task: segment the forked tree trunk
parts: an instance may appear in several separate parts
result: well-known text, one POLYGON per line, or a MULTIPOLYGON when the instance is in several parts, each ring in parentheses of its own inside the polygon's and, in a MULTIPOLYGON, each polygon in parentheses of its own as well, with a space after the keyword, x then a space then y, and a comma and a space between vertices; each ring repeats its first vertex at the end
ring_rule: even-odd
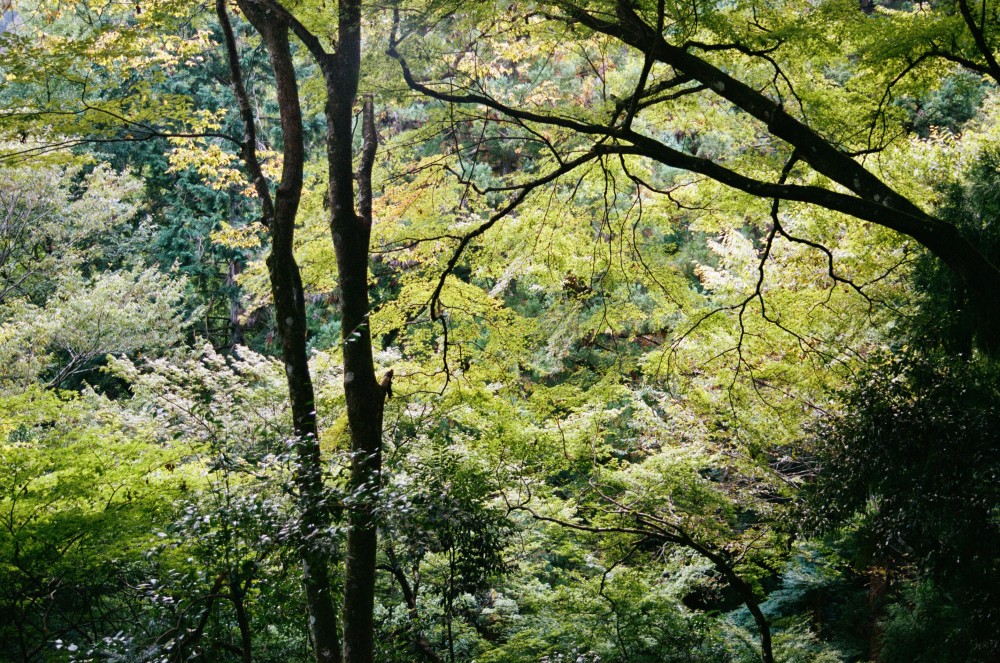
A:
MULTIPOLYGON (((360 75, 361 0, 341 0, 338 4, 338 36, 336 53, 326 53, 319 40, 275 0, 237 0, 240 7, 263 38, 270 53, 276 79, 285 144, 282 183, 274 202, 273 251, 268 261, 296 423, 303 535, 314 531, 324 523, 323 487, 312 390, 305 353, 305 319, 301 281, 292 254, 292 232, 302 181, 302 129, 297 89, 288 46, 288 31, 293 29, 320 65, 326 84, 327 153, 329 173, 330 224, 339 277, 344 364, 344 383, 351 442, 351 475, 343 602, 343 659, 345 663, 372 663, 374 656, 374 599, 377 545, 375 502, 380 485, 383 407, 390 390, 391 372, 379 382, 375 375, 369 322, 368 269, 372 211, 371 175, 377 144, 372 100, 365 99, 362 116, 363 147, 358 170, 354 173, 353 131, 354 107, 360 75), (287 206, 294 197, 294 210, 287 206)), ((310 630, 318 661, 339 661, 339 652, 332 651, 338 637, 325 555, 304 545, 303 561, 310 614, 310 630)), ((259 192, 262 176, 249 147, 243 153, 259 192)), ((249 104, 240 99, 241 113, 249 104)), ((266 190, 261 196, 267 213, 266 190)), ((252 117, 243 120, 252 126, 252 117)))

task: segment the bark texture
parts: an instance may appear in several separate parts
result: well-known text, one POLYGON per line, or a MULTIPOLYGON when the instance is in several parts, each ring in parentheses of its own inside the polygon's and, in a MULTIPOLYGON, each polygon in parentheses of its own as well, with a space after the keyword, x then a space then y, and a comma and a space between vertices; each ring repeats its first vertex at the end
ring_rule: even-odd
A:
POLYGON ((377 546, 377 527, 374 515, 381 471, 383 408, 391 376, 380 385, 375 375, 369 321, 368 270, 371 227, 371 168, 377 146, 372 99, 365 99, 362 115, 363 150, 357 174, 353 167, 353 136, 354 106, 360 73, 361 6, 359 0, 342 0, 339 5, 338 46, 336 55, 323 61, 323 71, 326 83, 327 153, 329 171, 330 225, 336 256, 340 284, 344 366, 344 383, 352 451, 350 482, 352 497, 347 538, 344 578, 344 663, 370 663, 374 657, 374 630, 373 615, 377 546))
MULTIPOLYGON (((279 229, 279 220, 293 201, 296 210, 302 183, 302 131, 298 95, 288 44, 289 30, 295 34, 316 60, 324 76, 327 98, 325 107, 331 232, 335 249, 340 286, 344 365, 344 383, 352 453, 343 595, 343 662, 370 663, 374 657, 374 625, 373 616, 377 547, 376 501, 381 479, 383 405, 391 389, 391 372, 380 381, 375 376, 369 321, 368 272, 372 209, 371 171, 377 147, 372 100, 366 98, 362 114, 363 145, 358 171, 354 172, 354 109, 360 75, 361 49, 361 0, 342 0, 338 3, 336 52, 327 52, 320 39, 295 18, 282 3, 271 0, 239 0, 238 4, 267 44, 278 85, 278 99, 285 141, 284 169, 295 163, 294 172, 284 173, 274 204, 273 253, 268 262, 282 337, 297 433, 300 464, 299 489, 302 496, 303 534, 323 526, 323 485, 312 390, 305 358, 305 322, 302 285, 291 251, 293 223, 279 229)), ((326 556, 306 545, 303 560, 310 611, 310 628, 318 661, 340 661, 335 612, 332 607, 326 556)))
MULTIPOLYGON (((265 216, 270 207, 271 252, 267 261, 293 418, 297 464, 296 477, 300 514, 298 536, 308 614, 308 629, 317 663, 340 663, 341 655, 337 616, 329 568, 329 551, 325 548, 323 532, 329 525, 315 409, 314 392, 308 363, 306 319, 303 288, 299 269, 293 254, 294 226, 301 196, 305 158, 302 119, 296 75, 289 42, 289 24, 286 17, 250 0, 238 0, 239 7, 265 42, 274 74, 283 141, 283 163, 281 179, 271 205, 264 203, 265 216)), ((245 123, 252 120, 245 90, 234 84, 245 123)), ((230 53, 230 67, 235 79, 239 74, 238 59, 234 57, 234 42, 226 32, 227 22, 223 27, 230 53)), ((269 200, 267 186, 256 188, 262 200, 269 200)), ((252 152, 254 145, 244 145, 244 152, 252 152)), ((254 135, 247 129, 248 140, 254 135)))

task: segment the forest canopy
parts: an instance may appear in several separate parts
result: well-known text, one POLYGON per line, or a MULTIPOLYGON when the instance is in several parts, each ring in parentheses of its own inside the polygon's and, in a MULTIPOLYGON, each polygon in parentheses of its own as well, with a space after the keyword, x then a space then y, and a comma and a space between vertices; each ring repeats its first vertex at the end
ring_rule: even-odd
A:
POLYGON ((1000 412, 1000 173, 998 7, 987 0, 554 1, 166 0, 108 1, 0 0, 0 661, 620 662, 993 661, 1000 659, 1000 450, 995 430, 1000 412))

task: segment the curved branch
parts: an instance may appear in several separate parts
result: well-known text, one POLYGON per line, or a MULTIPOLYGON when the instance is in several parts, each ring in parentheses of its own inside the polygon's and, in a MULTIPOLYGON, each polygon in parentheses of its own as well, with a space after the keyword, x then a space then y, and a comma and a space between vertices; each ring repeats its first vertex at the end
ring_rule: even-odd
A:
POLYGON ((567 12, 567 17, 603 34, 613 37, 641 52, 649 52, 657 60, 669 65, 711 88, 715 93, 766 125, 769 132, 799 150, 802 159, 815 169, 864 199, 898 209, 914 216, 926 216, 917 206, 896 192, 812 129, 790 115, 779 104, 684 48, 672 45, 636 14, 629 2, 617 0, 617 20, 613 21, 598 18, 575 4, 566 2, 556 3, 567 12))
POLYGON ((223 34, 226 49, 227 61, 230 73, 230 82, 237 100, 244 127, 244 138, 241 145, 241 156, 250 174, 257 194, 263 208, 262 223, 265 227, 270 227, 274 214, 274 206, 267 181, 263 174, 256 150, 257 141, 255 119, 252 106, 244 84, 235 35, 226 8, 226 0, 216 0, 216 11, 223 34))
POLYGON ((927 214, 810 128, 788 114, 780 105, 702 59, 668 43, 621 1, 617 21, 599 18, 570 3, 560 2, 570 20, 575 20, 597 31, 614 37, 642 52, 649 51, 657 60, 672 66, 765 123, 770 133, 792 145, 802 161, 856 195, 851 195, 816 186, 771 183, 749 177, 710 160, 681 152, 655 139, 629 129, 514 108, 484 94, 445 92, 418 81, 399 50, 397 13, 387 54, 396 59, 410 88, 435 99, 449 103, 481 105, 521 121, 557 126, 588 136, 625 142, 632 145, 605 146, 613 152, 646 157, 668 166, 704 175, 721 183, 756 196, 804 202, 884 226, 912 237, 941 259, 972 287, 993 299, 1000 297, 1000 271, 951 225, 927 214))
POLYGON ((266 14, 274 14, 268 20, 277 20, 286 24, 300 41, 304 44, 316 60, 321 65, 333 55, 327 52, 317 36, 307 28, 286 8, 279 2, 274 2, 270 0, 249 0, 266 14))
POLYGON ((766 663, 773 663, 773 659, 770 626, 760 607, 751 585, 741 578, 732 564, 721 554, 698 542, 682 527, 651 514, 635 511, 606 496, 601 496, 618 506, 619 515, 631 515, 639 527, 610 526, 606 527, 585 525, 557 518, 541 515, 524 503, 511 506, 512 510, 524 510, 536 520, 550 523, 570 529, 597 534, 624 534, 638 536, 644 539, 653 539, 686 547, 710 561, 717 570, 737 593, 752 616, 758 628, 761 643, 762 657, 766 663))
POLYGON ((572 160, 566 162, 549 174, 518 187, 518 192, 506 205, 484 222, 462 237, 441 275, 428 303, 432 320, 439 320, 442 316, 440 309, 440 296, 447 278, 455 268, 463 252, 472 241, 486 232, 520 205, 529 193, 541 186, 551 182, 581 165, 602 156, 619 152, 614 146, 597 145, 585 154, 572 160))
POLYGON ((973 16, 967 0, 958 0, 958 4, 960 12, 975 42, 977 48, 986 61, 988 68, 988 73, 995 81, 1000 82, 1000 63, 998 63, 986 39, 985 30, 985 7, 986 1, 982 0, 983 6, 984 19, 981 25, 977 25, 973 16))

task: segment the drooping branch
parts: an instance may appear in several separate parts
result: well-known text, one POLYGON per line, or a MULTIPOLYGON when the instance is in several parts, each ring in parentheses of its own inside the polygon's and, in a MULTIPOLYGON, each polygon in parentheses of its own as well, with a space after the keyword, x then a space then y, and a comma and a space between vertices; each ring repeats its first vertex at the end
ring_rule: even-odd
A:
MULTIPOLYGON (((687 76, 764 123, 768 131, 793 147, 802 161, 856 195, 821 187, 792 184, 777 184, 750 177, 708 159, 687 154, 651 137, 614 123, 587 122, 576 118, 512 107, 480 91, 456 91, 452 80, 445 91, 417 79, 399 49, 398 26, 394 26, 387 53, 398 61, 409 88, 446 103, 480 105, 522 122, 559 127, 584 136, 612 141, 606 149, 648 158, 665 165, 706 176, 728 186, 759 197, 804 202, 881 225, 914 238, 942 260, 966 282, 985 296, 996 299, 1000 290, 1000 270, 952 225, 930 216, 863 167, 860 163, 802 122, 791 116, 780 104, 681 47, 670 45, 655 29, 643 21, 625 1, 621 1, 615 16, 589 13, 573 3, 557 2, 567 21, 580 23, 598 32, 616 38, 676 70, 676 76, 687 76)), ((627 111, 631 104, 619 108, 627 111)))
POLYGON ((879 101, 876 111, 869 128, 869 138, 868 140, 869 148, 872 148, 873 138, 880 120, 882 120, 883 127, 882 132, 884 134, 886 130, 885 125, 885 110, 887 106, 892 100, 892 93, 895 86, 924 62, 932 57, 932 53, 924 53, 909 61, 905 67, 888 83, 879 101))
POLYGON ((812 129, 790 115, 781 105, 682 47, 669 44, 662 35, 638 16, 628 2, 619 0, 616 5, 616 20, 612 21, 598 18, 572 3, 558 2, 571 18, 596 31, 615 38, 641 52, 649 51, 655 59, 691 76, 725 99, 764 124, 772 135, 783 140, 798 150, 802 159, 817 171, 835 181, 864 199, 902 210, 918 218, 924 216, 921 210, 904 197, 897 193, 812 129))
POLYGON ((239 147, 243 143, 232 135, 216 132, 170 132, 149 127, 143 129, 139 135, 131 134, 107 138, 90 137, 76 138, 68 138, 61 140, 4 152, 0 156, 0 163, 13 163, 53 153, 60 153, 78 147, 92 145, 102 145, 149 142, 158 139, 167 139, 174 138, 183 139, 216 138, 228 141, 239 147))
POLYGON ((614 513, 618 516, 631 519, 636 526, 588 525, 540 514, 525 502, 507 506, 512 510, 525 511, 537 521, 546 522, 570 529, 601 535, 620 534, 655 540, 687 548, 708 560, 736 592, 752 616, 758 629, 763 660, 767 663, 774 663, 769 622, 763 612, 751 585, 740 576, 732 562, 723 554, 698 541, 679 525, 652 514, 638 511, 603 494, 600 496, 615 506, 614 513))
MULTIPOLYGON (((630 143, 630 145, 608 145, 598 148, 604 154, 628 154, 649 158, 665 165, 707 176, 721 183, 751 194, 766 198, 779 198, 809 203, 844 213, 885 226, 911 236, 926 244, 934 234, 947 234, 950 226, 927 215, 911 204, 906 210, 890 206, 888 198, 868 200, 814 186, 775 184, 748 177, 708 159, 690 155, 628 128, 622 128, 514 108, 484 94, 443 92, 416 80, 406 60, 398 51, 398 42, 393 41, 387 53, 400 64, 404 78, 411 89, 444 102, 481 105, 522 121, 558 126, 581 134, 630 143)), ((839 154, 843 159, 866 173, 862 167, 845 155, 839 154)), ((562 175, 571 169, 560 169, 562 175)))
POLYGON ((440 296, 448 276, 452 273, 463 253, 472 241, 484 234, 518 207, 532 191, 559 178, 575 169, 604 155, 618 153, 614 148, 598 145, 586 153, 563 164, 548 174, 516 187, 509 187, 517 192, 502 208, 477 227, 462 236, 440 276, 428 304, 432 318, 436 320, 440 317, 440 296))
POLYGON ((986 76, 993 76, 989 66, 966 57, 954 52, 949 51, 932 42, 930 50, 927 52, 929 56, 937 58, 959 65, 968 70, 986 76))
POLYGON ((441 301, 442 292, 448 278, 454 270, 464 252, 473 241, 487 232, 501 220, 505 218, 521 205, 531 192, 543 185, 551 182, 582 165, 610 152, 605 151, 605 146, 598 145, 589 152, 572 160, 562 163, 560 167, 548 174, 517 187, 511 187, 517 192, 503 207, 478 226, 461 237, 448 262, 440 275, 427 305, 431 320, 441 322, 443 336, 442 355, 446 387, 450 380, 451 374, 448 363, 448 322, 441 301))

